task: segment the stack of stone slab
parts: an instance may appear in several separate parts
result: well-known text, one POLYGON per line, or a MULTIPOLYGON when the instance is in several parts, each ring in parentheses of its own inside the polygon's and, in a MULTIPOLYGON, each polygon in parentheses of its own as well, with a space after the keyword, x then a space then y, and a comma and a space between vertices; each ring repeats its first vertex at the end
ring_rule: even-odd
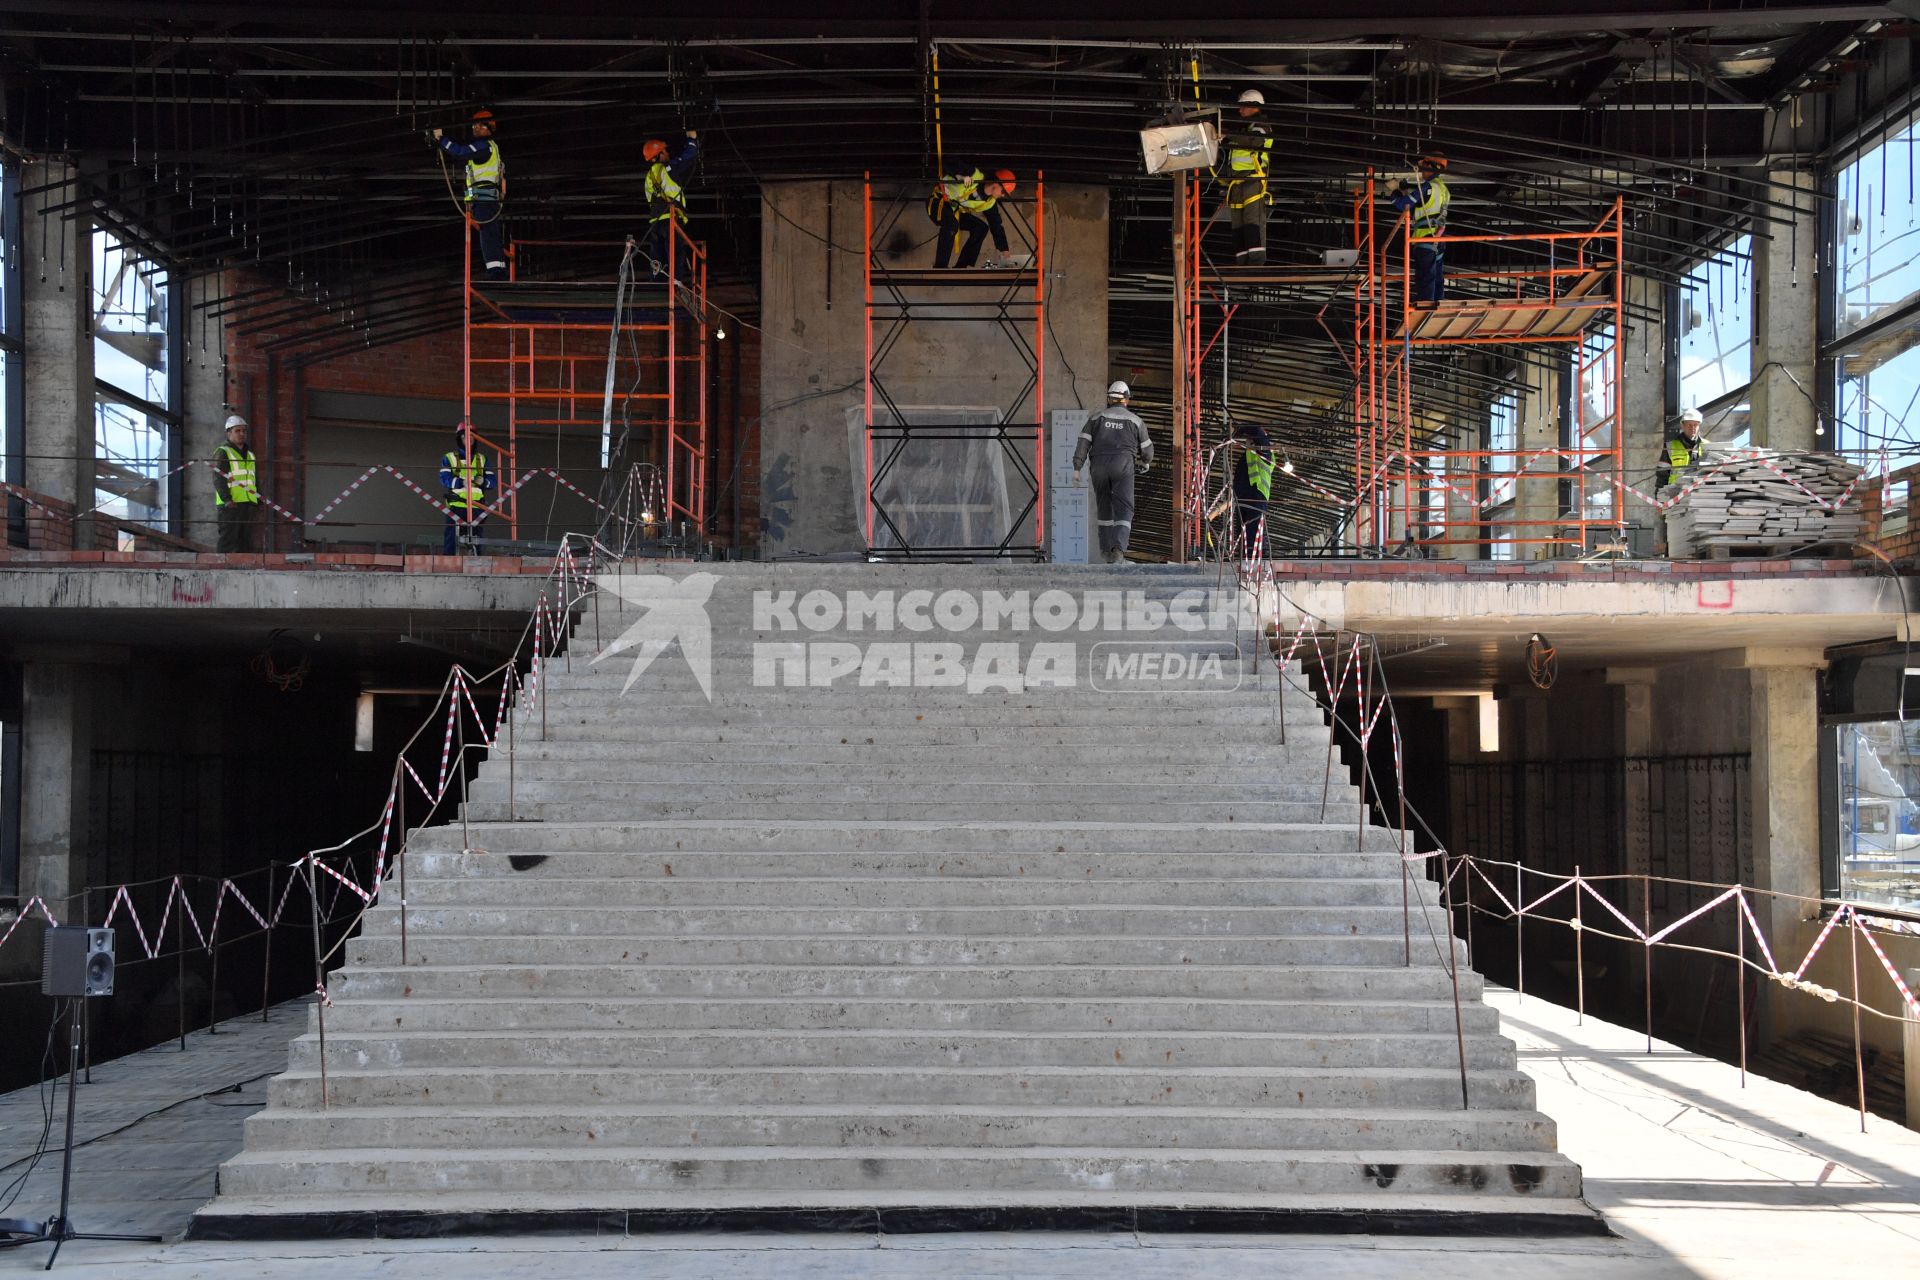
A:
POLYGON ((1753 448, 1726 459, 1709 456, 1704 468, 1681 484, 1664 489, 1661 496, 1678 498, 1666 514, 1670 552, 1677 557, 1725 557, 1741 554, 1775 554, 1811 546, 1852 543, 1864 533, 1864 517, 1858 500, 1860 468, 1833 454, 1779 453, 1753 448))
MULTIPOLYGON (((1480 1222, 1584 1229, 1595 1220, 1472 970, 1461 967, 1458 1041, 1445 918, 1419 864, 1404 878, 1398 834, 1368 823, 1318 704, 1251 660, 1259 630, 1243 612, 1166 639, 1132 625, 1218 584, 1213 570, 1099 566, 732 566, 711 569, 711 699, 678 649, 658 654, 623 694, 634 653, 548 664, 551 703, 518 721, 513 767, 497 752, 472 786, 468 819, 412 835, 404 959, 397 901, 384 899, 330 981, 324 1103, 318 1035, 305 1034, 193 1229, 198 1237, 483 1229, 487 1224, 633 1230, 645 1222, 1022 1224, 1193 1222, 1196 1212, 1285 1215, 1314 1229, 1480 1222), (990 629, 964 598, 1028 593, 1034 626, 990 629), (907 630, 885 631, 829 598, 893 590, 907 630), (1038 684, 1010 688, 1011 659, 1036 673, 1042 644, 1078 652, 1038 684), (1196 684, 1196 653, 1228 658, 1196 684), (875 676, 904 639, 913 661, 875 676)), ((602 638, 656 615, 603 596, 602 638)))

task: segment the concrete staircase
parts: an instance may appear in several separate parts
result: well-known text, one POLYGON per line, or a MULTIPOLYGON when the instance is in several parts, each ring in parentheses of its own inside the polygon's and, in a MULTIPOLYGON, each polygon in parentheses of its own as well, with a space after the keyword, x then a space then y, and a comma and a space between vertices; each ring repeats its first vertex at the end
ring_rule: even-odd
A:
MULTIPOLYGON (((408 952, 402 965, 397 893, 371 913, 331 983, 324 1110, 316 1035, 304 1035, 193 1230, 200 1237, 396 1229, 433 1231, 544 1222, 765 1221, 932 1211, 939 1223, 1036 1221, 1251 1210, 1314 1228, 1370 1212, 1401 1227, 1589 1229, 1595 1222, 1473 973, 1461 971, 1470 1107, 1463 1110, 1451 988, 1419 913, 1434 894, 1416 880, 1410 966, 1394 834, 1363 823, 1318 707, 1251 659, 1256 632, 1237 623, 1177 637, 1237 653, 1232 688, 1089 688, 1088 646, 1142 641, 1102 614, 1091 632, 756 632, 755 590, 1134 590, 1161 604, 1216 579, 1177 568, 714 566, 712 702, 677 650, 657 658, 622 697, 631 654, 590 665, 592 614, 578 627, 571 671, 553 663, 548 707, 517 724, 513 764, 497 751, 471 788, 468 851, 460 823, 414 833, 409 860, 408 952), (754 687, 754 644, 890 640, 1080 644, 1077 687, 973 692, 952 688, 754 687)), ((597 629, 607 642, 644 613, 603 593, 597 629)))

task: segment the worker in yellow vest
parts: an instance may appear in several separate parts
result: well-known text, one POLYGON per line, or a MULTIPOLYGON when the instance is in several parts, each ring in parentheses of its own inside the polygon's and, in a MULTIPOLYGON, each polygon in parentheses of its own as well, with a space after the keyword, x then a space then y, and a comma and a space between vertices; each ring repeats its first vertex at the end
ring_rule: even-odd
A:
POLYGON ((443 455, 440 475, 447 515, 443 541, 444 555, 459 554, 462 537, 476 538, 489 513, 484 504, 484 495, 495 487, 496 478, 485 453, 477 448, 471 431, 463 425, 455 428, 456 448, 443 455))
MULTIPOLYGON (((643 144, 643 159, 647 165, 644 187, 649 223, 642 250, 652 262, 654 276, 666 277, 675 239, 673 225, 687 223, 687 197, 683 182, 689 177, 698 152, 697 130, 687 130, 685 142, 677 154, 670 157, 667 144, 661 139, 651 139, 643 144)), ((677 283, 691 284, 692 260, 683 247, 673 265, 677 283)))
POLYGON ((217 550, 222 553, 250 553, 258 550, 258 521, 261 502, 255 456, 250 446, 250 423, 238 413, 228 416, 225 425, 225 442, 216 448, 213 464, 217 525, 217 550))
POLYGON ((1238 120, 1227 128, 1221 143, 1225 154, 1224 172, 1216 167, 1215 176, 1227 182, 1225 205, 1234 234, 1236 265, 1253 266, 1265 264, 1268 215, 1271 202, 1268 177, 1273 139, 1269 127, 1258 118, 1264 106, 1264 96, 1258 89, 1247 89, 1238 98, 1238 120))
MULTIPOLYGON (((962 173, 943 176, 928 202, 928 215, 938 224, 934 268, 943 270, 951 264, 960 269, 975 267, 985 237, 991 232, 998 255, 1008 255, 1009 244, 998 201, 1015 193, 1016 176, 1010 169, 996 169, 990 177, 978 167, 962 173), (964 236, 956 261, 953 251, 964 236)), ((997 260, 990 260, 988 266, 995 266, 997 260)))
POLYGON ((447 137, 440 128, 430 131, 434 143, 443 153, 465 162, 465 203, 470 220, 476 228, 485 277, 490 280, 506 280, 509 274, 505 242, 505 226, 502 213, 506 184, 506 172, 500 148, 493 138, 495 122, 492 112, 482 108, 474 113, 470 126, 471 140, 463 142, 447 137))
POLYGON ((1446 233, 1451 191, 1442 176, 1448 166, 1447 157, 1432 151, 1418 161, 1418 181, 1407 187, 1396 178, 1387 184, 1386 191, 1395 210, 1409 214, 1411 256, 1411 292, 1414 303, 1436 304, 1444 298, 1444 244, 1435 240, 1446 233))

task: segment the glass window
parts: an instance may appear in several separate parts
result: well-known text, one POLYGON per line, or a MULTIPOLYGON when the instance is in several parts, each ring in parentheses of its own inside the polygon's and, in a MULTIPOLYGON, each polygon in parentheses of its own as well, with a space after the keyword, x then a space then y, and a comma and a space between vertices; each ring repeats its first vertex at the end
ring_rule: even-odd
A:
POLYGON ((1617 411, 1615 369, 1619 354, 1614 338, 1614 325, 1608 323, 1591 328, 1577 348, 1576 373, 1573 383, 1577 400, 1571 422, 1577 424, 1577 438, 1566 438, 1563 445, 1572 450, 1612 449, 1617 411))
POLYGON ((1754 317, 1750 236, 1740 236, 1692 269, 1680 286, 1675 324, 1679 365, 1679 399, 1681 408, 1705 405, 1748 385, 1751 381, 1754 317))
POLYGON ((1913 428, 1920 428, 1920 347, 1905 345, 1920 338, 1911 328, 1889 341, 1876 343, 1839 358, 1838 449, 1853 461, 1877 470, 1884 449, 1889 470, 1920 459, 1920 443, 1916 443, 1913 428))
POLYGON ((1491 476, 1482 484, 1482 502, 1490 506, 1506 502, 1514 496, 1515 482, 1509 474, 1516 469, 1517 459, 1513 452, 1518 449, 1521 394, 1517 389, 1498 396, 1491 405, 1485 439, 1485 449, 1496 455, 1485 459, 1485 469, 1491 476), (1507 451, 1503 457, 1498 451, 1507 451))
POLYGON ((1920 793, 1920 719, 1892 719, 1838 725, 1840 896, 1856 901, 1914 909, 1920 907, 1920 803, 1913 798, 1920 793))
POLYGON ((1907 303, 1920 299, 1920 226, 1915 217, 1915 122, 1910 118, 1906 125, 1866 152, 1837 175, 1837 334, 1844 335, 1907 303))
POLYGON ((165 522, 171 385, 170 282, 167 268, 103 227, 93 233, 93 328, 96 389, 96 501, 109 516, 155 525, 165 522))

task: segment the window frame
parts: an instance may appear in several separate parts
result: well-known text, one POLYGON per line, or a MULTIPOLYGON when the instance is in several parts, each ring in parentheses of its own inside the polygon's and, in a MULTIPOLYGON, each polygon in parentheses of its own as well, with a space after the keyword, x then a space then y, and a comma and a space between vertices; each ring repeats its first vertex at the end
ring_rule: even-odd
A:
MULTIPOLYGON (((1758 301, 1758 282, 1750 228, 1729 228, 1712 251, 1694 259, 1682 277, 1688 276, 1725 254, 1742 238, 1748 239, 1747 266, 1747 295, 1750 301, 1747 338, 1748 356, 1748 376, 1745 382, 1695 406, 1711 422, 1716 422, 1730 410, 1749 398, 1755 378, 1753 358, 1757 351, 1759 310, 1758 301)), ((1689 406, 1685 404, 1681 364, 1683 329, 1677 322, 1692 295, 1677 279, 1665 286, 1664 322, 1666 427, 1672 425, 1678 413, 1689 406)))
MULTIPOLYGON (((185 295, 178 262, 114 213, 101 207, 91 225, 89 236, 110 235, 124 252, 135 254, 139 260, 164 269, 167 277, 165 317, 161 331, 165 352, 166 406, 159 405, 104 378, 95 369, 94 394, 96 410, 103 399, 146 416, 148 429, 160 435, 164 457, 157 483, 162 510, 158 520, 130 520, 167 534, 181 536, 184 525, 184 475, 181 469, 184 440, 184 377, 183 354, 185 295)), ((96 344, 100 339, 90 318, 88 339, 96 344)), ((95 463, 102 457, 96 420, 95 463)))

